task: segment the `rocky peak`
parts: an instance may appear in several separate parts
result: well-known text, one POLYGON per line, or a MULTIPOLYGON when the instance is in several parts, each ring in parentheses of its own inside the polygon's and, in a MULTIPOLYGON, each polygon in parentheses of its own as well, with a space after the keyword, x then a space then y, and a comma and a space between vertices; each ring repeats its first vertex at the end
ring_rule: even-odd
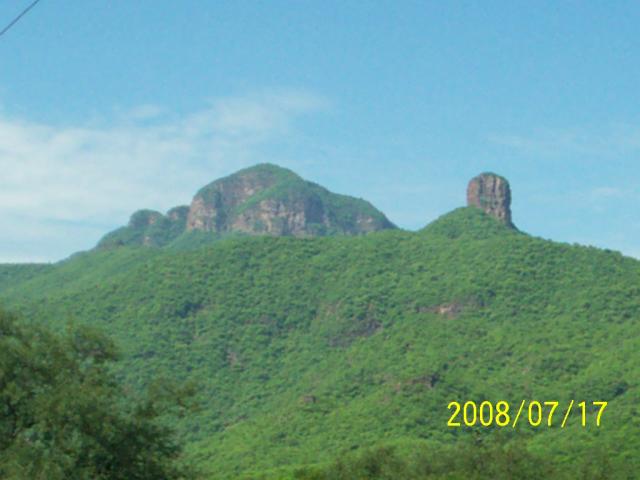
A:
POLYGON ((479 208, 489 215, 497 219, 508 226, 513 227, 511 215, 511 192, 509 183, 505 178, 493 173, 484 173, 470 180, 467 191, 467 205, 479 208))
POLYGON ((235 232, 281 236, 313 236, 337 234, 358 234, 394 227, 382 214, 366 201, 332 193, 316 184, 306 181, 291 171, 271 164, 259 164, 209 184, 198 192, 191 203, 187 221, 187 231, 197 230, 216 233, 235 232))
POLYGON ((365 200, 333 193, 314 183, 306 181, 290 170, 271 164, 259 164, 217 180, 202 188, 194 197, 190 205, 172 208, 165 214, 150 210, 142 210, 133 215, 128 225, 108 234, 99 242, 98 247, 102 248, 126 245, 164 246, 194 232, 206 233, 215 238, 231 233, 262 235, 303 237, 333 235, 356 235, 395 227, 384 215, 365 200))
POLYGON ((182 222, 182 223, 186 222, 189 210, 189 206, 179 206, 173 208, 168 211, 166 215, 171 221, 182 222))
POLYGON ((132 228, 144 228, 149 227, 161 221, 163 217, 162 213, 156 211, 150 210, 140 210, 131 215, 128 226, 132 228))
POLYGON ((132 214, 127 225, 105 235, 98 244, 97 248, 109 248, 127 245, 162 246, 177 238, 185 229, 188 207, 184 206, 178 206, 168 211, 166 215, 154 210, 140 210, 132 214))
POLYGON ((291 171, 271 164, 260 164, 253 167, 241 170, 229 176, 217 180, 204 187, 197 193, 192 202, 187 216, 187 230, 218 231, 227 230, 229 221, 235 210, 257 194, 267 191, 277 185, 287 182, 303 181, 300 177, 291 171))

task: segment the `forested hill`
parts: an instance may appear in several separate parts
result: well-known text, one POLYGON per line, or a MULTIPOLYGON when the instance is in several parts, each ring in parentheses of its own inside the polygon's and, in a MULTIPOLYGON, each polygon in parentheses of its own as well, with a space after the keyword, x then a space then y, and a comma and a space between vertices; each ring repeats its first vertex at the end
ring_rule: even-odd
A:
MULTIPOLYGON (((395 445, 400 459, 411 458, 410 451, 437 451, 472 442, 514 445, 538 459, 521 467, 530 470, 553 465, 561 472, 587 471, 582 478, 629 478, 638 469, 640 378, 640 263, 619 253, 546 241, 525 234, 474 206, 453 211, 416 233, 393 229, 357 236, 290 237, 265 235, 222 238, 214 243, 186 249, 125 246, 95 250, 38 270, 8 265, 0 270, 0 302, 29 318, 61 328, 68 322, 97 324, 114 338, 124 357, 117 373, 136 389, 157 375, 198 382, 201 410, 176 424, 192 458, 215 478, 286 478, 296 472, 297 478, 353 478, 321 473, 339 456, 354 458, 369 447, 395 445), (572 417, 565 428, 447 428, 449 401, 507 401, 516 405, 522 400, 609 402, 600 427, 581 427, 579 415, 572 417)), ((398 478, 453 478, 424 471, 398 478)), ((464 468, 454 461, 446 469, 464 468)))

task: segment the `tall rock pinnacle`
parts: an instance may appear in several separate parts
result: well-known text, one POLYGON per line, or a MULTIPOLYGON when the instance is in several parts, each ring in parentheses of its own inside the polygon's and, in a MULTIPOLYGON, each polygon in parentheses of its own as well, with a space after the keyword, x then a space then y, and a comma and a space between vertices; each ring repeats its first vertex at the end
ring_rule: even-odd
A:
POLYGON ((492 173, 484 173, 470 180, 467 191, 467 204, 481 209, 486 213, 492 216, 508 226, 514 227, 511 216, 511 192, 509 184, 505 178, 492 173))

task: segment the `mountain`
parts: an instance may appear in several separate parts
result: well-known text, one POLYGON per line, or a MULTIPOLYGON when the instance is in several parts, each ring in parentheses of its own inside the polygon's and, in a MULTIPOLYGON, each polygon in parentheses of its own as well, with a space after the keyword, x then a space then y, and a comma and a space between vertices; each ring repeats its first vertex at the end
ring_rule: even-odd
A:
MULTIPOLYGON (((373 447, 392 447, 409 462, 421 451, 431 460, 420 476, 360 476, 364 478, 633 478, 640 467, 640 387, 640 262, 615 252, 537 239, 516 229, 494 208, 485 210, 471 202, 415 232, 387 229, 366 235, 304 236, 247 235, 222 237, 218 242, 190 249, 146 248, 138 242, 86 252, 49 267, 0 266, 0 303, 31 319, 62 330, 68 322, 93 324, 108 332, 120 347, 124 359, 117 373, 134 392, 158 375, 198 383, 200 411, 174 424, 194 461, 216 479, 355 478, 322 472, 340 456, 340 466, 373 447), (448 404, 453 401, 508 401, 515 410, 521 400, 558 401, 563 412, 572 400, 588 402, 586 428, 577 409, 564 428, 541 426, 450 428, 448 404), (484 446, 496 444, 504 453, 506 473, 492 474, 495 456, 482 456, 484 446), (608 401, 601 427, 596 427, 594 401, 608 401), (482 454, 466 466, 465 445, 470 445, 482 454), (476 474, 452 474, 459 468, 471 468, 476 474), (554 474, 540 474, 541 467, 556 469, 554 474)), ((504 186, 483 189, 486 204, 507 206, 504 186)), ((387 458, 382 449, 373 458, 387 458)))
POLYGON ((129 245, 164 246, 179 239, 181 243, 187 242, 197 234, 205 234, 210 239, 232 234, 308 237, 334 235, 358 235, 395 227, 384 215, 365 200, 333 193, 316 184, 306 181, 290 170, 270 164, 259 164, 215 181, 204 187, 196 194, 189 207, 181 206, 171 209, 166 215, 152 210, 142 210, 133 214, 128 225, 106 235, 98 244, 99 248, 129 245))

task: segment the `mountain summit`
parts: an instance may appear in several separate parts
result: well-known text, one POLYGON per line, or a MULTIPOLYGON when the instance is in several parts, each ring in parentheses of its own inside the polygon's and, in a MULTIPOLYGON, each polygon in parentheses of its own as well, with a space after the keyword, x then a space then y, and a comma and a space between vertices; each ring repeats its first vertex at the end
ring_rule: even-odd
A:
POLYGON ((392 223, 379 211, 366 201, 347 196, 335 194, 316 184, 304 180, 292 171, 270 164, 260 164, 213 182, 199 191, 191 203, 186 227, 188 231, 195 230, 218 232, 239 232, 253 234, 267 234, 277 236, 294 236, 299 237, 338 234, 361 234, 394 227, 392 223))
MULTIPOLYGON (((175 245, 191 247, 230 235, 257 235, 299 237, 309 237, 343 235, 359 235, 382 230, 398 228, 385 215, 365 200, 331 192, 322 186, 305 180, 291 170, 271 164, 265 163, 250 167, 214 181, 198 190, 190 205, 174 207, 165 214, 152 210, 139 210, 132 215, 128 224, 104 236, 97 248, 107 248, 128 245, 156 246, 175 245)), ((493 173, 482 173, 469 182, 467 190, 467 205, 478 209, 508 227, 515 229, 511 213, 511 190, 507 179, 493 173)), ((468 223, 457 223, 458 230, 468 223)))
POLYGON ((292 171, 272 164, 259 164, 215 181, 202 188, 194 197, 190 206, 175 207, 165 214, 150 210, 142 210, 133 214, 128 225, 106 235, 99 243, 99 248, 127 245, 163 246, 183 235, 188 235, 195 232, 209 234, 213 237, 232 234, 306 237, 336 235, 358 235, 380 230, 396 228, 382 213, 365 200, 333 193, 318 185, 303 179, 292 171))

